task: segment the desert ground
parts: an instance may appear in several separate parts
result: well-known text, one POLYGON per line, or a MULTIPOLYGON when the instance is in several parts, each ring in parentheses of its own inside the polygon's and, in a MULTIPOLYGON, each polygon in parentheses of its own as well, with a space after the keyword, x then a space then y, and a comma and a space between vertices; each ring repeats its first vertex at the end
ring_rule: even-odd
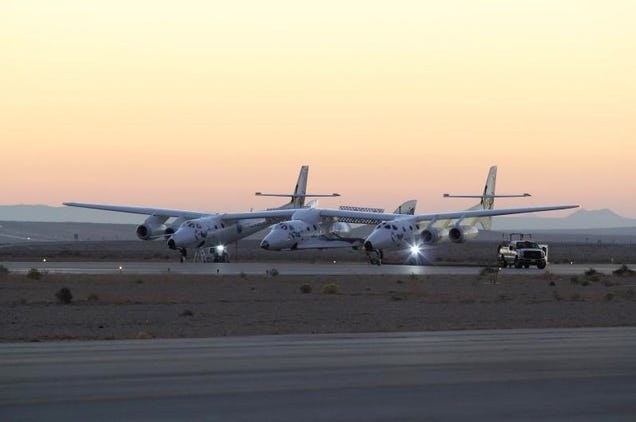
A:
POLYGON ((636 325, 636 275, 582 274, 576 277, 556 276, 546 272, 539 276, 524 275, 514 271, 509 274, 483 272, 480 276, 439 275, 398 277, 392 276, 211 276, 168 274, 143 276, 122 274, 112 275, 80 275, 46 274, 37 279, 21 274, 4 274, 0 281, 0 341, 40 341, 49 340, 200 337, 258 334, 364 332, 546 327, 595 327, 636 325), (61 304, 56 295, 64 287, 73 294, 70 304, 61 304))
MULTIPOLYGON (((620 274, 599 274, 591 270, 576 276, 558 276, 547 272, 524 274, 524 270, 488 271, 495 261, 496 242, 477 242, 438 248, 428 256, 431 263, 456 263, 484 266, 481 275, 340 276, 240 275, 235 276, 162 274, 158 275, 115 275, 15 274, 0 270, 0 341, 32 341, 90 339, 170 338, 296 333, 331 333, 549 327, 599 327, 636 325, 636 276, 630 270, 620 274), (55 294, 66 287, 73 297, 70 303, 63 305, 55 294)), ((176 261, 178 257, 159 243, 134 242, 48 242, 0 247, 0 262, 38 259, 44 256, 57 260, 113 260, 176 261)), ((632 245, 592 245, 554 244, 550 250, 552 261, 587 263, 610 263, 633 262, 636 255, 632 245)), ((365 261, 360 251, 318 251, 311 253, 272 253, 241 243, 233 252, 233 260, 280 262, 284 260, 332 261, 365 261)), ((399 263, 399 256, 390 258, 399 263)))

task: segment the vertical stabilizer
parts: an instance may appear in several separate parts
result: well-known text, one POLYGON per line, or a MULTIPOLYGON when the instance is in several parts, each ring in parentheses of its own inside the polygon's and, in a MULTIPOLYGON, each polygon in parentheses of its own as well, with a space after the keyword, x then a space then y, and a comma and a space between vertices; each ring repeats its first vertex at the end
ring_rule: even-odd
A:
POLYGON ((291 208, 300 208, 304 207, 307 188, 308 175, 308 171, 309 167, 307 165, 303 165, 300 170, 299 176, 294 190, 291 202, 291 208))
POLYGON ((395 214, 414 215, 416 206, 417 204, 417 200, 408 200, 400 205, 394 212, 395 214))
MULTIPOLYGON (((490 167, 483 193, 480 203, 472 209, 493 209, 494 205, 495 195, 495 188, 496 182, 497 166, 490 167)), ((481 217, 476 220, 485 230, 490 230, 492 226, 492 217, 481 217)))
POLYGON ((494 205, 495 189, 497 169, 497 166, 492 166, 489 171, 480 205, 484 209, 493 209, 494 205))

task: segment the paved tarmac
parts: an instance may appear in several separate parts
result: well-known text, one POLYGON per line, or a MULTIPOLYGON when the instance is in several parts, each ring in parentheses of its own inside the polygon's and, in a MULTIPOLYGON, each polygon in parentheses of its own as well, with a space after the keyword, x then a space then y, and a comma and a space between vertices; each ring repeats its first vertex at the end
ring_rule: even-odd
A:
MULTIPOLYGON (((58 262, 53 261, 25 262, 14 261, 1 263, 12 272, 25 273, 34 268, 52 273, 87 274, 112 274, 122 272, 133 274, 157 274, 169 272, 184 274, 192 274, 263 275, 272 268, 276 268, 280 274, 291 275, 387 275, 432 274, 467 275, 479 274, 484 267, 478 266, 446 265, 434 266, 384 265, 380 266, 363 263, 344 263, 336 262, 328 264, 294 263, 277 262, 273 263, 259 262, 218 264, 212 263, 145 262, 106 262, 102 261, 58 262)), ((591 267, 600 272, 608 274, 620 267, 614 264, 551 264, 544 270, 539 270, 535 268, 525 269, 505 268, 500 271, 510 274, 542 274, 546 271, 559 275, 579 275, 591 267)), ((636 268, 635 264, 629 264, 629 268, 636 268)))
POLYGON ((341 335, 261 336, 229 338, 1 344, 0 351, 0 420, 158 420, 289 421, 480 420, 572 420, 633 421, 636 417, 636 328, 597 329, 540 329, 341 335))

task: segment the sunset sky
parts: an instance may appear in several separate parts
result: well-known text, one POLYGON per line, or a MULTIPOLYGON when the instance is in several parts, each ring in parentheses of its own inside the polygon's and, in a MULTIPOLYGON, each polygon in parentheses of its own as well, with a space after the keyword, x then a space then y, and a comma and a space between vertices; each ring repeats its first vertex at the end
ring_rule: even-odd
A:
POLYGON ((609 208, 627 217, 636 217, 636 1, 489 0, 413 1, 181 1, 101 0, 53 1, 7 0, 0 2, 0 141, 3 160, 0 169, 0 204, 45 204, 59 206, 63 200, 153 206, 210 211, 237 211, 275 206, 280 200, 254 197, 254 191, 290 192, 302 164, 310 165, 309 190, 317 193, 340 192, 343 198, 322 200, 321 206, 356 205, 392 208, 407 198, 419 199, 419 211, 438 211, 468 207, 474 201, 442 199, 442 192, 480 193, 490 164, 499 166, 497 185, 499 193, 531 192, 534 198, 497 201, 498 207, 578 203, 587 209, 609 208))

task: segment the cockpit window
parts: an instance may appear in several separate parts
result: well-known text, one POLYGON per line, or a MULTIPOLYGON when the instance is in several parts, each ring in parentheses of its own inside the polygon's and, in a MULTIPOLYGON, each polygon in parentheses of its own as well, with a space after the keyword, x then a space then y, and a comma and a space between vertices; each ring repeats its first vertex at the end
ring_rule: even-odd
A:
POLYGON ((384 226, 385 229, 389 229, 390 231, 391 226, 390 228, 390 224, 389 226, 388 224, 384 226))
POLYGON ((287 225, 283 224, 281 224, 281 227, 283 230, 287 230, 287 225))
POLYGON ((397 227, 394 225, 392 225, 392 229, 395 230, 397 230, 397 227))

